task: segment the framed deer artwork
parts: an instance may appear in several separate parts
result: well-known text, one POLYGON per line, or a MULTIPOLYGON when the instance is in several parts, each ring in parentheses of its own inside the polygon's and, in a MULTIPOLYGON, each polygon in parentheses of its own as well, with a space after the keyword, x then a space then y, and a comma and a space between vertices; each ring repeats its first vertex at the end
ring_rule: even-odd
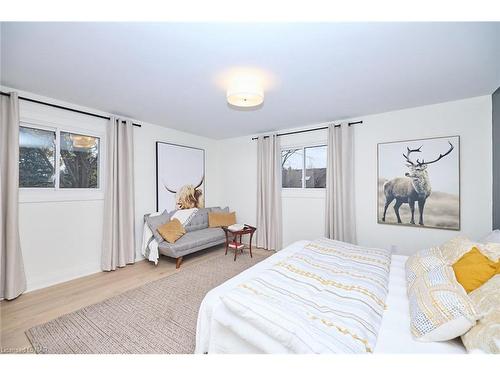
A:
POLYGON ((460 136, 443 137, 383 143, 378 144, 378 223, 453 230, 460 230, 460 136))
POLYGON ((156 142, 156 197, 157 211, 161 212, 164 210, 171 211, 177 209, 204 208, 205 188, 205 151, 202 149, 163 142, 156 142))

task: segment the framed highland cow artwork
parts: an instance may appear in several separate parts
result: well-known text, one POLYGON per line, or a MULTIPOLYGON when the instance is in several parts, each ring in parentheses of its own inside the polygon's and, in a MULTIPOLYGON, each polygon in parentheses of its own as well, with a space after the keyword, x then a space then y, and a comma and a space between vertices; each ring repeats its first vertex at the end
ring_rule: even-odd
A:
POLYGON ((460 230, 460 140, 459 136, 433 138, 392 142, 378 144, 378 223, 453 230, 460 230))
POLYGON ((158 212, 165 210, 172 211, 177 209, 204 208, 205 192, 205 151, 202 149, 162 142, 156 142, 156 190, 157 196, 156 203, 158 212))

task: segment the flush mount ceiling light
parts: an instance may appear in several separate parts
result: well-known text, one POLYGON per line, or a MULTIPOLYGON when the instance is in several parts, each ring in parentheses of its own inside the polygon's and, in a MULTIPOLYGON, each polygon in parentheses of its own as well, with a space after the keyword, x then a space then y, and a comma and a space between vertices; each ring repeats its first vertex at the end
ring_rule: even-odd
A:
POLYGON ((70 138, 72 142, 74 147, 79 148, 91 148, 95 146, 96 142, 96 138, 94 137, 86 136, 75 134, 70 134, 70 138))
POLYGON ((229 104, 239 107, 254 107, 263 103, 264 99, 264 92, 260 81, 258 77, 246 76, 238 76, 232 78, 226 93, 226 97, 229 104))

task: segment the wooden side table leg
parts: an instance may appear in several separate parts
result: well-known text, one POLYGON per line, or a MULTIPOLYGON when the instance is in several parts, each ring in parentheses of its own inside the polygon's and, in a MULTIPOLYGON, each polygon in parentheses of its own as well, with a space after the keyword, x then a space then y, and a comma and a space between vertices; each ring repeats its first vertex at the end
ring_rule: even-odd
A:
POLYGON ((227 231, 225 231, 226 242, 225 251, 225 255, 227 255, 228 250, 229 240, 227 231))
POLYGON ((253 231, 250 235, 249 251, 250 253, 251 258, 253 258, 252 251, 252 245, 253 231))
POLYGON ((237 236, 235 233, 233 241, 235 245, 234 261, 236 261, 237 253, 238 252, 237 245, 238 241, 237 240, 237 236))

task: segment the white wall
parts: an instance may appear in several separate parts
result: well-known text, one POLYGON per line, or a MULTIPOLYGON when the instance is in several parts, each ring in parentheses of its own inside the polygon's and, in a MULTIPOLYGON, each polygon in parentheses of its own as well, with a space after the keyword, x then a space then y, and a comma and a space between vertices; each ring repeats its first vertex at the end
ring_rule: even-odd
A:
MULTIPOLYGON (((355 190, 358 242, 363 245, 390 248, 394 246, 397 253, 409 254, 418 249, 441 243, 459 234, 455 231, 409 227, 399 227, 377 223, 377 144, 382 142, 440 136, 461 135, 461 233, 474 238, 479 238, 491 230, 492 179, 491 172, 491 96, 484 96, 469 99, 373 115, 352 120, 363 120, 364 124, 355 126, 355 190)), ((256 146, 249 136, 221 141, 221 158, 228 167, 222 171, 223 180, 221 200, 236 210, 239 221, 255 223, 256 191, 256 146)), ((300 239, 310 239, 323 235, 324 221, 324 192, 312 191, 284 191, 282 195, 283 203, 283 228, 285 245, 300 239)), ((326 130, 283 137, 281 139, 283 146, 326 143, 326 130)), ((326 124, 315 124, 308 127, 318 127, 326 124)))
POLYGON ((364 118, 364 124, 356 128, 355 174, 356 182, 356 209, 358 240, 360 244, 387 248, 394 244, 397 252, 408 254, 418 249, 439 244, 459 234, 455 231, 409 227, 396 227, 389 225, 377 224, 377 196, 376 192, 377 174, 377 143, 399 140, 455 135, 460 135, 461 221, 461 233, 474 239, 480 239, 492 229, 492 116, 491 95, 462 100, 375 115, 364 118))
POLYGON ((140 243, 142 239, 143 217, 145 213, 155 212, 156 208, 156 141, 161 141, 201 148, 205 149, 205 168, 206 172, 205 185, 205 204, 207 207, 219 205, 219 193, 221 189, 219 187, 219 170, 217 141, 203 137, 177 131, 172 129, 154 125, 141 123, 142 128, 135 128, 134 136, 135 182, 135 201, 137 256, 140 257, 140 243))
MULTIPOLYGON (((376 211, 376 143, 405 139, 453 135, 461 135, 461 196, 462 232, 475 239, 484 235, 491 229, 491 153, 491 97, 485 96, 470 99, 363 117, 364 124, 355 127, 356 200, 358 239, 360 244, 388 248, 394 245, 399 253, 411 253, 417 249, 439 243, 458 234, 453 231, 390 226, 377 224, 376 211)), ((20 224, 21 240, 29 291, 100 271, 103 198, 102 192, 56 194, 49 192, 20 192, 20 224)), ((136 247, 138 259, 144 213, 155 211, 155 141, 167 141, 206 149, 206 206, 228 205, 237 212, 238 221, 252 224, 256 223, 256 142, 249 136, 218 141, 150 124, 143 124, 142 128, 135 128, 135 185, 136 247)), ((283 220, 285 245, 300 239, 315 238, 323 235, 324 221, 324 191, 291 191, 283 191, 283 220)), ((108 121, 66 111, 21 101, 21 116, 24 120, 82 129, 104 136, 108 121)), ((320 131, 280 138, 284 147, 326 143, 326 131, 320 131)), ((24 92, 20 94, 97 113, 105 113, 24 92)))
MULTIPOLYGON (((20 229, 21 243, 29 291, 101 271, 100 270, 103 210, 103 191, 91 192, 56 192, 52 189, 41 191, 20 189, 20 229)), ((172 142, 206 149, 206 206, 218 205, 218 161, 216 141, 171 129, 141 122, 142 128, 134 127, 134 136, 136 241, 136 251, 137 259, 141 258, 140 245, 142 234, 143 214, 155 211, 156 200, 155 141, 172 142)), ((103 156, 107 120, 101 119, 24 101, 20 101, 20 114, 22 120, 45 126, 69 127, 98 135, 103 139, 102 146, 103 156)), ((95 113, 106 114, 94 109, 85 108, 16 90, 22 95, 95 113)), ((101 172, 106 173, 103 158, 101 172)), ((11 91, 4 86, 1 91, 11 91)))

